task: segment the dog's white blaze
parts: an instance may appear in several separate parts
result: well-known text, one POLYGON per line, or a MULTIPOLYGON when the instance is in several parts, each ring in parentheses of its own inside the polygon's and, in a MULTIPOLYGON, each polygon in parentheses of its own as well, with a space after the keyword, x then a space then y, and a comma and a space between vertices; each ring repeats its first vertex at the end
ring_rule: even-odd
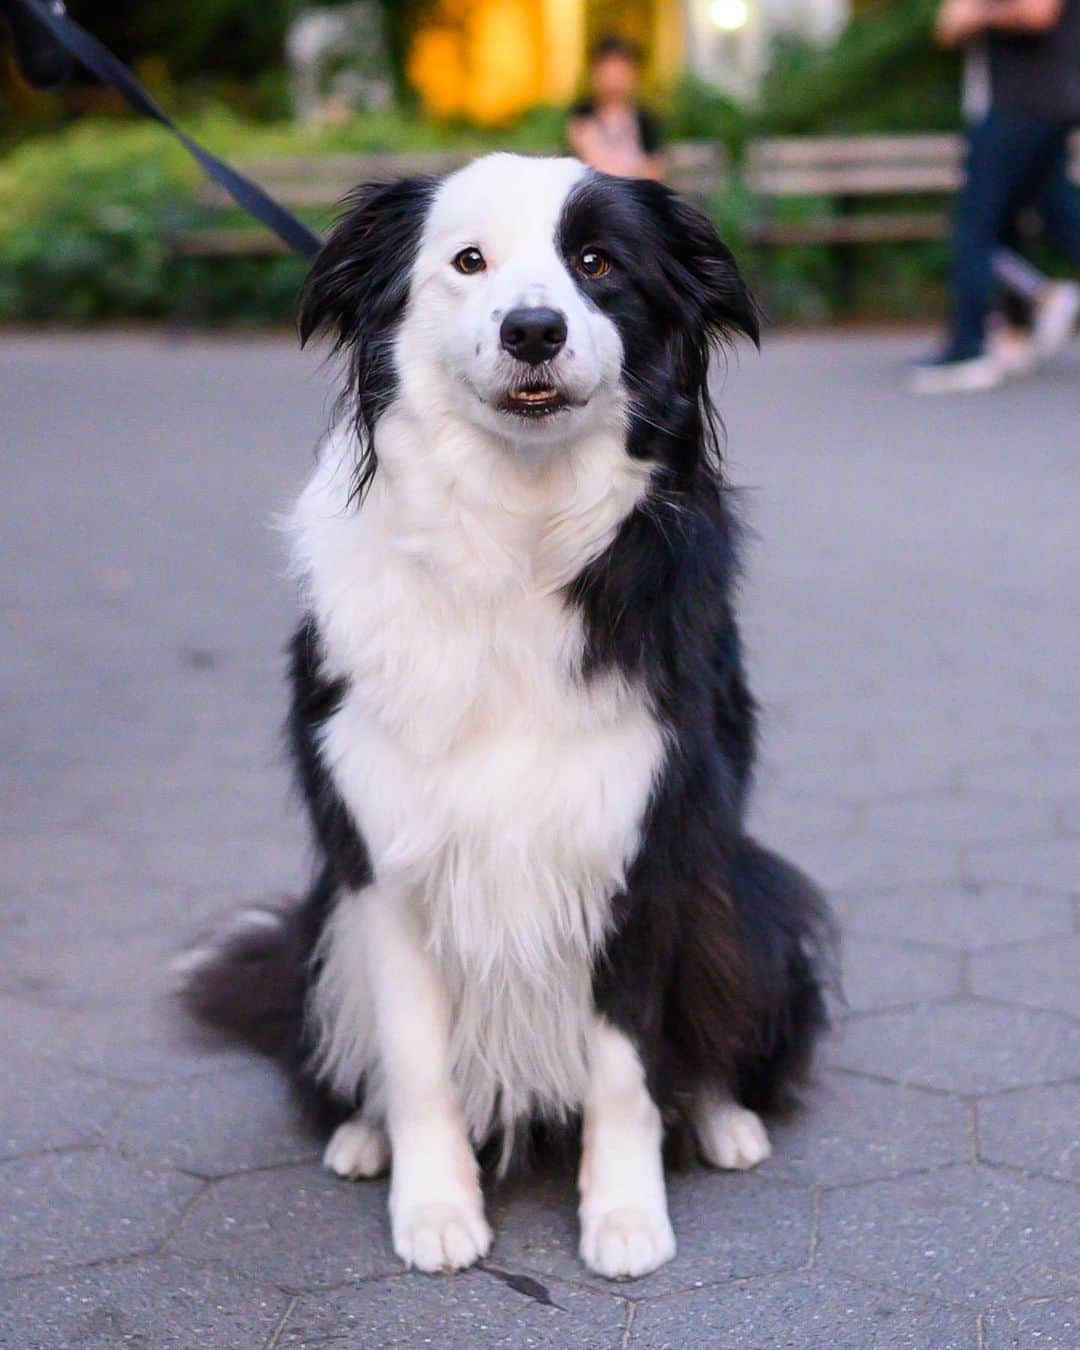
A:
MULTIPOLYGON (((525 446, 549 445, 560 437, 576 438, 621 420, 622 343, 615 325, 581 295, 558 248, 559 219, 567 197, 587 171, 573 159, 534 159, 498 153, 481 158, 444 180, 435 195, 420 243, 412 280, 412 300, 395 342, 400 381, 399 407, 412 412, 427 426, 452 435, 445 414, 454 413, 467 424, 485 429, 504 453, 511 433, 519 459, 525 446), (500 324, 506 313, 519 306, 547 306, 561 311, 567 323, 567 342, 548 368, 575 406, 551 419, 517 423, 508 434, 506 417, 493 406, 514 376, 516 364, 500 346, 500 324), (482 272, 464 277, 451 266, 452 258, 465 247, 479 247, 487 264, 482 272)), ((469 457, 477 468, 483 468, 482 443, 472 436, 469 457)))
MULTIPOLYGON (((348 678, 348 694, 324 730, 325 761, 367 841, 380 892, 410 908, 450 1004, 449 1071, 473 1140, 536 1111, 558 1114, 581 1107, 587 1087, 592 962, 632 856, 662 756, 662 733, 643 691, 614 676, 581 680, 584 636, 578 612, 564 603, 560 590, 606 547, 646 489, 650 470, 626 455, 620 338, 610 321, 583 301, 556 250, 557 223, 566 196, 583 172, 573 161, 521 161, 500 155, 449 178, 435 198, 420 246, 409 306, 396 342, 399 395, 377 426, 378 473, 361 511, 347 504, 355 445, 344 429, 331 436, 295 514, 296 562, 323 641, 328 676, 348 678), (499 375, 498 316, 522 302, 558 305, 567 314, 570 337, 557 362, 560 380, 590 403, 544 432, 510 431, 476 394, 499 375), (461 277, 449 264, 457 248, 482 246, 490 265, 483 277, 461 277)), ((379 1105, 384 1086, 365 965, 370 939, 363 903, 350 896, 327 926, 312 1007, 319 1028, 318 1065, 328 1081, 347 1093, 364 1074, 371 1104, 379 1105)))

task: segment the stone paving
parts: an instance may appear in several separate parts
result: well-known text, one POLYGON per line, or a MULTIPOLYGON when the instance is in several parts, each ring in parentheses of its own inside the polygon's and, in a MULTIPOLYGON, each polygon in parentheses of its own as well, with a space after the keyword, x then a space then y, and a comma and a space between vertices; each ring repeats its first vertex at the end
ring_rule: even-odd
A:
POLYGON ((169 956, 216 913, 301 885, 309 861, 279 748, 281 648, 294 610, 272 521, 304 475, 329 388, 315 363, 283 341, 10 336, 0 341, 3 743, 0 875, 0 1272, 0 1344, 6 1347, 493 1347, 1030 1347, 1080 1348, 1080 713, 1077 708, 1080 482, 1079 349, 1036 378, 974 401, 913 403, 900 390, 900 364, 917 340, 863 335, 776 339, 732 370, 725 397, 732 469, 755 529, 744 605, 750 657, 766 716, 756 827, 829 886, 844 924, 847 1004, 804 1115, 774 1131, 775 1156, 752 1176, 685 1172, 670 1183, 679 1257, 650 1278, 612 1286, 578 1264, 570 1173, 514 1184, 491 1196, 497 1243, 484 1267, 453 1278, 403 1274, 388 1248, 384 1182, 349 1186, 324 1175, 273 1071, 245 1055, 192 1043, 167 1000, 169 956))

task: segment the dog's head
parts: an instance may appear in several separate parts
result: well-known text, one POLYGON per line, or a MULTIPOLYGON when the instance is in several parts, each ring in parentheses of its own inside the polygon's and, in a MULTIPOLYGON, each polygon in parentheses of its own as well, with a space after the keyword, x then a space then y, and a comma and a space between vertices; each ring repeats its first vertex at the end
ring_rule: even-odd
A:
POLYGON ((399 398, 422 420, 466 422, 513 454, 570 446, 604 425, 621 428, 630 454, 685 472, 709 449, 714 433, 706 383, 712 345, 738 332, 757 339, 757 311, 730 253, 706 217, 658 183, 598 175, 572 159, 535 159, 496 153, 441 180, 414 179, 360 188, 313 265, 301 297, 300 337, 325 329, 350 356, 349 391, 361 444, 360 489, 375 471, 374 430, 379 417, 399 398))

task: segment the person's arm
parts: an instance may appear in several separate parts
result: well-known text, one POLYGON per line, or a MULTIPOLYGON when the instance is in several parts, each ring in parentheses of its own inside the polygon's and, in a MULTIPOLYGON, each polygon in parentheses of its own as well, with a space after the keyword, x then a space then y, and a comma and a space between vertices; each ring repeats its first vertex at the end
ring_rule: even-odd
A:
POLYGON ((940 45, 950 48, 962 45, 981 33, 990 30, 1000 30, 1018 33, 1036 33, 1045 31, 1056 24, 1061 14, 1063 0, 945 0, 938 12, 935 27, 935 36, 940 45))
POLYGON ((567 125, 567 141, 570 149, 574 156, 585 162, 590 162, 590 153, 594 147, 595 139, 594 130, 588 117, 581 114, 572 114, 567 125))

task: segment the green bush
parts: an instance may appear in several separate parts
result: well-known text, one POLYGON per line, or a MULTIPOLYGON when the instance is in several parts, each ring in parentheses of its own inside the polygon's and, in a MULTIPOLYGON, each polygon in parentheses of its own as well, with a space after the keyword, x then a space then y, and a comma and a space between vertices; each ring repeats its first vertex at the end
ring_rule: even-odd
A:
MULTIPOLYGON (((115 317, 155 317, 177 314, 194 319, 232 317, 238 320, 286 320, 305 265, 300 259, 177 259, 170 254, 168 237, 205 219, 197 203, 200 169, 160 127, 125 119, 86 119, 59 133, 27 141, 0 160, 0 320, 60 319, 77 321, 115 317)), ((510 131, 497 137, 467 128, 441 127, 392 113, 371 113, 337 128, 291 124, 251 125, 217 108, 187 123, 192 133, 218 153, 235 158, 388 150, 403 152, 453 146, 483 149, 497 143, 525 149, 552 149, 561 126, 560 113, 539 109, 510 131)))
MULTIPOLYGON (((287 318, 304 263, 293 259, 175 259, 168 249, 168 235, 206 219, 196 204, 199 170, 161 129, 121 117, 101 116, 20 145, 0 160, 0 319, 83 319, 180 314, 193 318, 279 319, 287 318)), ((193 17, 192 7, 135 5, 126 0, 107 13, 83 0, 72 6, 126 57, 153 51, 162 57, 155 90, 198 138, 229 158, 420 150, 452 146, 479 151, 495 145, 546 152, 562 143, 564 113, 543 107, 499 132, 435 124, 397 112, 366 114, 337 127, 300 126, 283 119, 286 101, 280 59, 281 35, 295 0, 214 0, 193 17), (255 62, 244 80, 235 79, 236 40, 255 62), (212 88, 234 111, 199 103, 212 88), (216 53, 228 51, 229 65, 215 66, 216 53), (212 84, 191 83, 197 72, 212 84)), ((693 79, 674 91, 663 112, 671 138, 720 139, 738 162, 750 137, 761 135, 934 130, 956 126, 958 118, 957 64, 933 49, 928 34, 936 0, 883 0, 861 9, 829 49, 789 41, 778 44, 757 105, 746 108, 693 79)), ((745 247, 745 228, 755 208, 737 181, 714 205, 719 225, 760 279, 774 317, 826 317, 835 302, 835 259, 827 248, 799 247, 758 255, 745 247)), ((859 305, 873 312, 911 312, 936 301, 944 254, 939 246, 861 247, 856 252, 855 294, 859 305)), ((410 17, 431 0, 383 0, 391 44, 398 56, 410 17)), ((796 215, 807 203, 790 204, 796 215)))
POLYGON ((178 222, 188 208, 195 171, 181 150, 150 125, 117 127, 86 122, 61 135, 27 143, 0 161, 0 317, 20 319, 54 318, 85 319, 113 315, 163 314, 168 308, 161 281, 165 258, 163 231, 171 219, 178 222))
MULTIPOLYGON (((196 201, 200 171, 162 129, 124 117, 96 117, 21 144, 0 160, 0 320, 183 316, 192 319, 287 320, 305 263, 296 259, 180 259, 171 255, 168 235, 206 221, 196 201)), ((752 135, 932 129, 956 123, 955 68, 932 50, 927 37, 933 0, 864 8, 829 50, 789 43, 781 45, 757 107, 747 108, 692 80, 674 92, 664 113, 672 138, 718 139, 728 146, 736 163, 752 135)), ((538 108, 512 127, 496 131, 436 124, 396 112, 365 114, 336 127, 253 121, 217 106, 199 109, 190 89, 161 91, 193 134, 228 159, 380 151, 404 152, 454 146, 477 151, 496 146, 548 152, 562 141, 564 115, 559 109, 538 108)), ((718 222, 761 285, 774 318, 826 318, 835 303, 835 258, 827 248, 799 247, 757 255, 745 246, 745 232, 755 207, 736 179, 713 206, 718 222)), ((935 302, 943 267, 940 247, 858 248, 854 291, 859 304, 871 312, 913 312, 935 302)), ((205 18, 217 22, 245 7, 221 0, 205 18)), ((250 87, 248 102, 272 104, 276 94, 250 87)), ((807 210, 808 203, 792 203, 791 211, 807 210)))
POLYGON ((673 92, 668 107, 663 110, 665 131, 671 139, 714 140, 721 142, 737 157, 741 154, 751 129, 751 116, 748 111, 718 90, 693 77, 686 77, 673 92))
POLYGON ((912 132, 955 128, 960 120, 957 60, 935 49, 930 32, 938 0, 905 0, 904 4, 882 0, 857 12, 832 45, 822 48, 809 43, 788 40, 777 43, 754 118, 755 130, 771 134, 847 132, 912 132))

